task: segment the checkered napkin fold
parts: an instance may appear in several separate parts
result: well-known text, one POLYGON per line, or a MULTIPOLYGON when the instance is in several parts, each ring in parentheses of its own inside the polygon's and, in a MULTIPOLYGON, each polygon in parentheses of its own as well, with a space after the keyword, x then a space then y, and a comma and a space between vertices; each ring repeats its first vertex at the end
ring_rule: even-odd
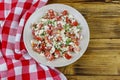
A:
POLYGON ((64 75, 54 68, 45 66, 41 64, 36 62, 35 60, 31 58, 27 52, 23 42, 23 31, 25 23, 30 16, 35 10, 43 6, 47 3, 47 0, 0 0, 0 20, 2 20, 3 21, 0 27, 0 80, 66 80, 66 78, 64 75))

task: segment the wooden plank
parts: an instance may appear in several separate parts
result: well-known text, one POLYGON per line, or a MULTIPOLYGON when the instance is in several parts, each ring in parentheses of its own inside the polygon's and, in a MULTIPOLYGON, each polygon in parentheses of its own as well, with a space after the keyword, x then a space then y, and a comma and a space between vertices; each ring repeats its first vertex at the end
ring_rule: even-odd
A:
POLYGON ((66 75, 93 75, 95 76, 102 75, 106 76, 104 75, 120 75, 120 39, 91 39, 90 44, 87 50, 84 54, 79 60, 72 64, 68 66, 62 68, 60 69, 65 69, 61 71, 66 75))
POLYGON ((111 2, 113 0, 105 0, 105 2, 111 2))
POLYGON ((115 3, 120 3, 120 0, 113 0, 110 2, 115 3))
POLYGON ((117 56, 115 55, 120 56, 120 50, 115 49, 117 50, 113 49, 115 50, 111 49, 110 50, 108 49, 92 49, 88 47, 88 48, 84 54, 85 55, 96 55, 100 56, 98 55, 105 56, 107 55, 112 56, 117 56))
POLYGON ((68 80, 120 80, 120 76, 67 76, 68 80))
POLYGON ((99 1, 100 2, 104 2, 106 0, 49 0, 48 4, 49 3, 54 3, 52 2, 57 3, 73 3, 86 2, 98 2, 99 1))
POLYGON ((65 67, 60 68, 56 68, 58 69, 67 76, 68 80, 120 80, 120 6, 119 4, 115 4, 113 3, 120 1, 118 0, 112 0, 112 2, 108 3, 103 2, 103 0, 98 2, 94 0, 72 0, 52 0, 48 3, 63 3, 71 6, 78 10, 80 12, 81 12, 87 21, 90 29, 90 33, 91 37, 89 46, 87 50, 81 58, 74 63, 65 67))
POLYGON ((106 2, 109 3, 107 2, 114 3, 120 3, 120 0, 50 0, 48 1, 49 5, 51 3, 73 3, 86 2, 106 2))
POLYGON ((79 60, 72 64, 66 67, 65 70, 64 74, 67 75, 92 75, 96 76, 101 75, 119 75, 118 70, 118 66, 117 62, 118 64, 117 59, 117 55, 111 56, 107 55, 103 56, 105 55, 83 55, 79 60))
POLYGON ((65 69, 65 67, 57 67, 57 68, 60 72, 64 73, 65 69))
POLYGON ((97 19, 98 16, 93 16, 96 18, 89 17, 87 19, 89 25, 90 31, 90 37, 96 39, 102 39, 100 38, 109 39, 107 38, 114 39, 119 39, 120 38, 119 33, 120 35, 120 23, 119 25, 120 21, 120 18, 110 18, 112 19, 104 17, 105 18, 103 18, 99 16, 99 19, 98 17, 97 19))
POLYGON ((88 23, 90 29, 91 35, 90 33, 92 39, 93 38, 98 38, 96 39, 100 38, 98 39, 103 38, 105 39, 110 38, 120 38, 119 33, 120 35, 120 27, 119 29, 120 25, 120 6, 119 4, 115 4, 109 3, 110 4, 100 3, 76 3, 72 4, 74 3, 70 4, 71 3, 67 4, 75 8, 83 14, 83 15, 86 19, 88 23))
POLYGON ((96 50, 119 50, 120 48, 120 39, 92 39, 90 40, 89 49, 96 50))
MULTIPOLYGON (((102 39, 100 38, 109 39, 107 38, 114 39, 114 38, 118 39, 120 38, 119 33, 120 35, 120 6, 119 4, 107 3, 108 4, 101 2, 94 2, 90 3, 86 2, 87 3, 63 3, 69 5, 73 7, 83 14, 83 15, 87 21, 90 29, 90 37, 96 39, 102 39)), ((68 0, 71 1, 73 0, 68 0)))

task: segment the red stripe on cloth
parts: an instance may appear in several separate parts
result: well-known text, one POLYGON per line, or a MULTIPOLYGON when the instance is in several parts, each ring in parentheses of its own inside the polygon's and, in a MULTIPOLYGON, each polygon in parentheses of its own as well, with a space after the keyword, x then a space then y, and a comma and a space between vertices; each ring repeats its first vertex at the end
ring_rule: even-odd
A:
MULTIPOLYGON (((5 49, 7 45, 8 42, 6 41, 2 41, 2 49, 5 49)), ((2 52, 4 52, 3 50, 2 52)))
POLYGON ((4 20, 5 19, 4 10, 4 3, 0 3, 0 20, 4 20))
POLYGON ((17 1, 13 2, 12 2, 11 6, 13 7, 11 8, 16 7, 17 3, 17 1))
MULTIPOLYGON (((4 32, 4 34, 9 34, 10 27, 8 27, 4 26, 7 28, 3 28, 2 32, 4 32)), ((4 37, 4 36, 3 35, 3 37, 4 37)))
POLYGON ((0 3, 0 10, 4 10, 4 3, 0 3))
POLYGON ((44 70, 36 72, 38 73, 38 79, 44 79, 46 77, 45 72, 44 70))
POLYGON ((9 14, 9 15, 6 20, 10 20, 12 22, 14 18, 14 13, 13 13, 9 14))
POLYGON ((15 76, 11 76, 13 77, 8 77, 8 80, 15 80, 15 76))
POLYGON ((21 41, 20 44, 20 48, 21 50, 25 49, 26 51, 26 48, 23 41, 21 41))
POLYGON ((57 75, 60 73, 56 73, 53 69, 50 68, 49 70, 51 74, 52 78, 53 76, 54 78, 59 80, 61 78, 57 75))
POLYGON ((25 79, 30 80, 30 74, 28 73, 24 74, 22 74, 22 80, 27 80, 25 79))
POLYGON ((29 60, 26 60, 22 61, 22 66, 25 66, 30 65, 29 60))
POLYGON ((2 49, 2 45, 0 40, 0 51, 2 49))
POLYGON ((0 75, 1 75, 0 79, 17 80, 17 79, 26 80, 44 80, 48 79, 59 80, 67 80, 63 78, 64 76, 62 77, 60 72, 56 71, 56 69, 52 69, 52 68, 46 66, 42 66, 42 64, 38 63, 33 59, 30 56, 27 52, 25 47, 24 45, 23 38, 23 34, 24 26, 27 20, 30 16, 36 9, 41 7, 45 5, 47 3, 40 0, 7 0, 3 0, 2 4, 4 6, 0 7, 0 20, 1 18, 5 19, 3 21, 4 24, 1 26, 0 31, 0 36, 2 36, 2 40, 0 44, 1 52, 3 57, 1 58, 0 59, 0 67, 3 63, 5 64, 1 66, 4 66, 5 68, 0 69, 0 75), (7 6, 8 4, 9 6, 9 7, 7 6))
POLYGON ((23 8, 28 10, 31 6, 33 4, 31 3, 25 2, 23 8))
MULTIPOLYGON (((38 71, 37 74, 38 72, 38 79, 44 79, 46 76, 45 72, 41 67, 37 67, 38 71)), ((40 65, 38 63, 35 64, 40 65)))
POLYGON ((12 61, 13 60, 7 59, 7 61, 6 59, 7 63, 8 73, 7 71, 8 80, 14 80, 15 78, 15 73, 14 68, 13 70, 14 65, 12 61))

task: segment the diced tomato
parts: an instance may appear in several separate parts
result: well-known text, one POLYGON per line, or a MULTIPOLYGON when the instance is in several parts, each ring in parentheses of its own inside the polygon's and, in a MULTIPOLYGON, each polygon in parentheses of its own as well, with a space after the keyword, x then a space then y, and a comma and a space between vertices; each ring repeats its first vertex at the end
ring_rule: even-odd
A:
POLYGON ((49 54, 50 56, 50 52, 49 51, 45 51, 44 55, 47 57, 49 54))
POLYGON ((39 29, 42 29, 40 28, 44 25, 43 24, 39 24, 39 29))
POLYGON ((73 46, 70 45, 69 47, 69 51, 73 52, 74 50, 73 46))
POLYGON ((49 11, 48 9, 48 14, 50 19, 56 18, 55 17, 55 15, 54 10, 50 9, 49 11))
POLYGON ((51 55, 49 51, 45 51, 45 55, 47 59, 51 61, 55 59, 53 55, 52 54, 51 55))
POLYGON ((72 26, 78 26, 78 22, 76 21, 75 20, 72 24, 72 26))
POLYGON ((58 30, 62 30, 63 28, 61 23, 59 23, 58 25, 57 23, 57 28, 58 30))
POLYGON ((57 38, 57 41, 61 41, 62 39, 61 35, 60 37, 59 35, 57 38))
POLYGON ((71 20, 67 17, 66 18, 66 22, 71 24, 71 20))
POLYGON ((55 18, 54 14, 50 14, 49 19, 51 19, 55 18))
POLYGON ((33 38, 36 40, 41 41, 42 39, 40 37, 33 35, 33 38))
POLYGON ((68 60, 72 58, 72 56, 66 52, 62 55, 67 59, 68 59, 68 60))
POLYGON ((47 11, 50 13, 54 13, 54 11, 55 10, 51 9, 47 11))
POLYGON ((42 39, 40 37, 34 36, 35 40, 41 41, 42 39))
POLYGON ((45 43, 41 43, 40 49, 43 51, 45 51, 45 43))
POLYGON ((79 41, 75 41, 77 42, 73 42, 78 46, 79 46, 79 41))
POLYGON ((67 15, 68 13, 67 9, 66 11, 65 9, 62 13, 63 15, 67 15))
POLYGON ((57 16, 56 19, 58 21, 62 20, 61 19, 61 16, 57 16))
POLYGON ((56 54, 54 55, 58 55, 56 56, 60 57, 60 51, 56 49, 54 53, 56 54))
POLYGON ((60 50, 57 50, 56 48, 55 52, 56 54, 60 54, 60 50))
POLYGON ((53 31, 49 29, 48 28, 47 32, 49 35, 53 35, 52 34, 53 31))

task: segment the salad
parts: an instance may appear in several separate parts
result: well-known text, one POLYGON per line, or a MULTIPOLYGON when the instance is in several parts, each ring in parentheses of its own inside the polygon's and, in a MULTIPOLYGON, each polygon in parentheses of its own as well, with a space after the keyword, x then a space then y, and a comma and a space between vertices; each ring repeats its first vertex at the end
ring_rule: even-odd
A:
POLYGON ((67 10, 63 10, 62 12, 57 12, 51 9, 49 9, 45 14, 44 16, 39 19, 37 23, 32 24, 32 33, 33 39, 31 41, 31 45, 33 50, 37 52, 39 54, 45 56, 47 60, 51 61, 61 57, 63 57, 68 60, 72 58, 72 54, 79 53, 80 51, 80 46, 79 44, 81 36, 81 30, 80 23, 75 19, 73 15, 69 14, 67 10))

